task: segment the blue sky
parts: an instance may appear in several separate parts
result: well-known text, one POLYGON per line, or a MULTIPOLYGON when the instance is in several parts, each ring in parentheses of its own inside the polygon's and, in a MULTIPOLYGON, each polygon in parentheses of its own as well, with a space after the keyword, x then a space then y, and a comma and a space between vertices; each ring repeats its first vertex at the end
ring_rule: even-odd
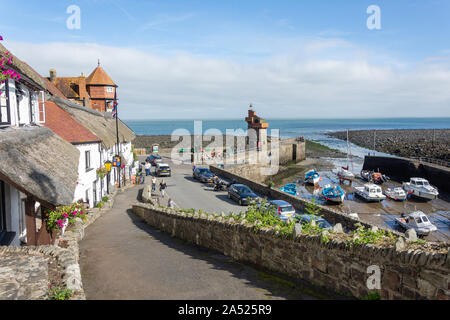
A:
POLYGON ((8 9, 8 14, 0 22, 0 33, 5 39, 5 45, 44 75, 54 66, 60 75, 89 74, 99 57, 105 69, 121 87, 124 118, 136 118, 136 112, 146 117, 202 117, 206 109, 216 119, 227 109, 229 117, 238 117, 242 109, 252 101, 270 116, 276 115, 275 109, 299 117, 317 117, 324 114, 318 110, 329 109, 328 117, 340 117, 333 111, 336 104, 349 115, 357 117, 378 115, 373 109, 391 111, 395 108, 394 116, 402 116, 407 110, 413 116, 450 116, 450 96, 445 92, 438 98, 440 86, 450 79, 450 18, 450 1, 420 1, 416 0, 302 1, 216 1, 208 0, 186 1, 126 1, 116 0, 74 1, 0 1, 0 6, 8 9), (381 10, 381 30, 369 30, 366 26, 367 15, 366 10, 369 5, 378 5, 381 10), (68 5, 78 5, 81 10, 81 30, 66 29, 67 10, 68 5))

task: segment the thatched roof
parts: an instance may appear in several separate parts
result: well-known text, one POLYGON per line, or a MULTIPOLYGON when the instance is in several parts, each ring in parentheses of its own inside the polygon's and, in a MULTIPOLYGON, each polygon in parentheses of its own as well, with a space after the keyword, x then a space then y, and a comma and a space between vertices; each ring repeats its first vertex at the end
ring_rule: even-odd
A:
MULTIPOLYGON (((117 141, 116 134, 116 123, 115 119, 112 119, 110 115, 101 113, 95 110, 89 109, 67 100, 65 100, 57 96, 48 97, 48 100, 53 102, 66 111, 71 114, 73 118, 93 133, 102 140, 102 145, 106 148, 110 148, 115 145, 117 141)), ((133 131, 121 121, 119 119, 119 142, 130 142, 135 139, 135 135, 133 131)))
MULTIPOLYGON (((22 82, 24 80, 31 81, 33 85, 37 87, 38 89, 43 90, 47 87, 46 84, 38 74, 27 64, 19 59, 10 52, 13 57, 11 68, 15 70, 20 73, 22 82)), ((3 57, 9 57, 4 54, 10 51, 1 44, 0 45, 0 58, 3 57)))
POLYGON ((18 189, 27 194, 35 197, 37 201, 55 206, 62 205, 67 205, 73 202, 74 195, 78 173, 79 152, 77 148, 54 133, 47 127, 34 127, 12 128, 0 130, 0 178, 13 185, 18 189))

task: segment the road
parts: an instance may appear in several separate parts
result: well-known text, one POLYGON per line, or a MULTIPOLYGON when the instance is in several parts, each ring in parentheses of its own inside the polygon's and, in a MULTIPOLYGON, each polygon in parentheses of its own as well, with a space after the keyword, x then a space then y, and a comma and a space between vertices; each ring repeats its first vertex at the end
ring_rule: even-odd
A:
MULTIPOLYGON (((151 227, 131 212, 131 205, 137 199, 140 186, 134 186, 116 195, 113 208, 104 214, 85 230, 85 237, 80 243, 80 264, 84 290, 88 300, 105 299, 178 299, 182 300, 227 299, 245 300, 278 299, 306 299, 329 298, 328 293, 319 293, 284 277, 275 276, 234 261, 220 253, 189 244, 157 230, 151 227)), ((201 187, 194 182, 181 180, 192 190, 201 187)), ((181 200, 195 204, 195 200, 189 200, 187 196, 181 200)), ((223 201, 213 196, 217 203, 223 203, 223 201)), ((210 191, 202 191, 207 195, 210 191)))
MULTIPOLYGON (((213 212, 229 214, 231 212, 236 214, 246 210, 246 207, 240 206, 235 202, 227 198, 227 192, 223 191, 213 191, 213 185, 204 184, 192 178, 192 165, 188 164, 173 164, 169 157, 162 155, 163 159, 163 162, 170 165, 172 172, 172 177, 167 177, 157 178, 159 183, 163 178, 167 184, 167 193, 174 201, 177 206, 182 208, 189 209, 191 208, 200 209, 207 212, 213 212)), ((160 201, 162 205, 167 205, 166 201, 168 200, 167 196, 165 200, 160 201)), ((150 183, 151 177, 147 177, 145 182, 150 183)), ((146 159, 143 156, 138 159, 142 162, 146 159)))

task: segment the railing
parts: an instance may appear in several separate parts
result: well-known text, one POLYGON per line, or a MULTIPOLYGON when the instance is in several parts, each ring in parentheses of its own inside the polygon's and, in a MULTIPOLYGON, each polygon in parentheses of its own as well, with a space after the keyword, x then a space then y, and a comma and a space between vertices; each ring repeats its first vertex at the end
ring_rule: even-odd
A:
POLYGON ((439 159, 435 159, 426 157, 421 157, 417 158, 411 158, 420 162, 424 162, 428 163, 435 164, 446 167, 450 167, 450 162, 443 160, 439 159))

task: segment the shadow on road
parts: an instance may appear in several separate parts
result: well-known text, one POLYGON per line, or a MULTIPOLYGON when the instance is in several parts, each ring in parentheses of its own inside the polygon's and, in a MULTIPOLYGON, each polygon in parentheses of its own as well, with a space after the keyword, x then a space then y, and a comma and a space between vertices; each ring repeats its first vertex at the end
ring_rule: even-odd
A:
POLYGON ((227 194, 216 194, 216 196, 218 199, 226 202, 233 205, 237 205, 237 202, 236 202, 231 199, 229 199, 227 194))
POLYGON ((283 298, 293 300, 334 299, 348 299, 348 298, 332 294, 327 290, 315 287, 308 283, 279 274, 267 271, 258 266, 250 266, 234 261, 230 258, 225 256, 219 252, 192 244, 182 240, 173 237, 150 226, 144 221, 133 213, 131 209, 126 212, 134 224, 140 229, 144 231, 151 237, 172 249, 182 252, 194 259, 206 261, 213 269, 220 270, 225 270, 230 273, 236 278, 245 280, 245 285, 263 289, 268 291, 267 298, 283 298))

